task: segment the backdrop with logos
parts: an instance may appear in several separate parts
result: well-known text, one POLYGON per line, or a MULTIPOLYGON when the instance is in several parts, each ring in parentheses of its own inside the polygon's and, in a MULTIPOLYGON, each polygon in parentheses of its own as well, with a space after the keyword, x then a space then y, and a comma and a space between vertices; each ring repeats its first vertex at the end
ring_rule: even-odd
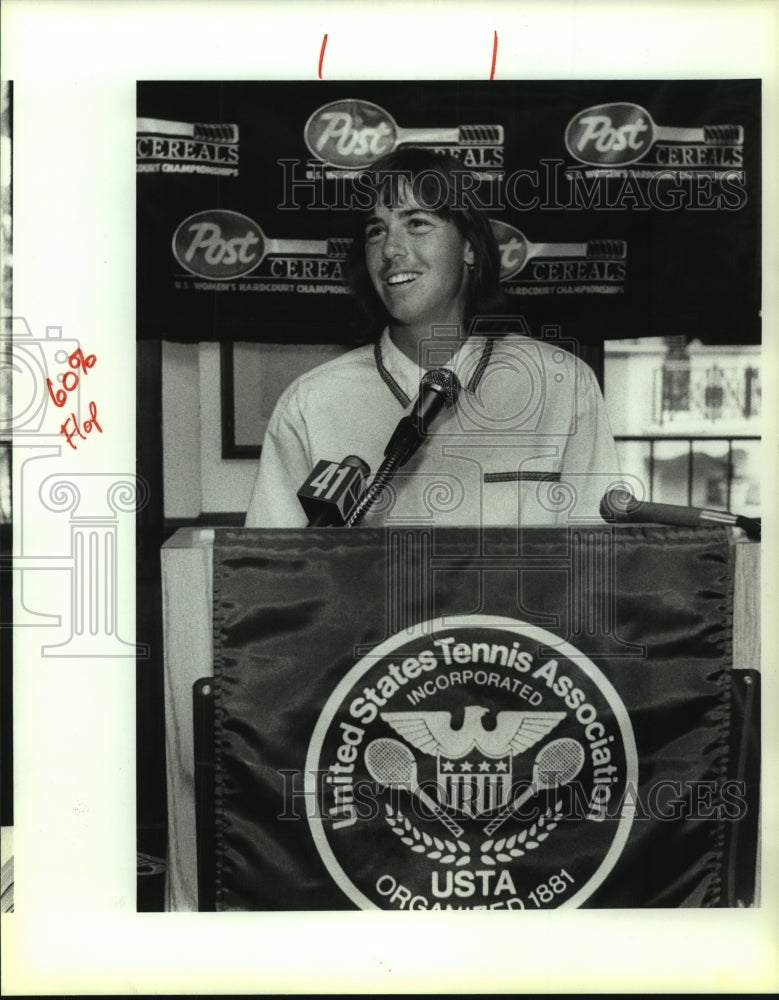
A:
POLYGON ((514 312, 524 316, 534 334, 549 324, 585 344, 639 336, 689 336, 710 344, 760 341, 760 80, 677 81, 141 82, 138 86, 137 330, 139 338, 192 342, 346 343, 359 336, 361 320, 342 282, 342 268, 356 222, 352 205, 360 172, 393 147, 411 143, 453 153, 475 174, 475 192, 493 222, 500 247, 503 284, 514 312))

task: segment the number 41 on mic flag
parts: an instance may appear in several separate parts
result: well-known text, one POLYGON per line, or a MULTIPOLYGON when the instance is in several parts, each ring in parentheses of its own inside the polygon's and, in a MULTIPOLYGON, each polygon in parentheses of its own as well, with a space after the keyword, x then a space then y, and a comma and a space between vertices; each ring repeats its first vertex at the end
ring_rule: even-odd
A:
POLYGON ((341 462, 319 461, 297 493, 298 498, 309 520, 309 526, 343 526, 361 495, 365 480, 371 470, 363 460, 355 456, 348 456, 341 462))

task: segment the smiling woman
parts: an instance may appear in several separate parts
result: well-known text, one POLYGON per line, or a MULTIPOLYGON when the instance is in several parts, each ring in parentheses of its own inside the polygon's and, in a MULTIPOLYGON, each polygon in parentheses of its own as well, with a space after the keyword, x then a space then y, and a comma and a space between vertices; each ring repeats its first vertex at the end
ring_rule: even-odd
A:
MULTIPOLYGON (((492 225, 474 195, 474 176, 454 157, 414 148, 403 148, 377 161, 365 176, 374 202, 358 228, 345 271, 347 282, 367 313, 374 339, 389 325, 393 340, 406 327, 416 327, 416 336, 406 331, 405 342, 431 337, 431 325, 457 324, 467 328, 476 316, 492 316, 504 310, 504 298, 500 285, 500 255, 492 225), (391 284, 387 279, 403 269, 410 274, 427 276, 418 289, 426 292, 405 307, 401 298, 388 295, 391 284)), ((414 361, 419 356, 412 350, 414 361)))
POLYGON ((354 481, 343 458, 359 459, 382 476, 394 428, 413 413, 418 421, 423 397, 446 383, 448 411, 437 405, 413 451, 404 455, 389 487, 362 523, 371 526, 387 524, 484 525, 563 523, 569 516, 598 518, 599 497, 618 479, 616 455, 599 388, 589 368, 554 342, 533 340, 522 317, 508 317, 500 285, 500 257, 493 227, 476 200, 476 177, 454 157, 414 148, 402 148, 377 161, 354 188, 367 196, 344 273, 346 282, 366 313, 369 343, 298 378, 281 396, 265 434, 259 471, 246 520, 247 527, 302 527, 308 522, 296 493, 307 480, 318 498, 331 480, 309 475, 317 462, 326 462, 336 484, 354 481))
POLYGON ((473 249, 452 222, 422 208, 414 197, 410 185, 404 185, 396 205, 378 204, 366 227, 366 266, 377 294, 391 318, 390 327, 394 342, 415 361, 417 343, 428 335, 432 324, 461 324, 463 317, 468 268, 473 266, 473 249))

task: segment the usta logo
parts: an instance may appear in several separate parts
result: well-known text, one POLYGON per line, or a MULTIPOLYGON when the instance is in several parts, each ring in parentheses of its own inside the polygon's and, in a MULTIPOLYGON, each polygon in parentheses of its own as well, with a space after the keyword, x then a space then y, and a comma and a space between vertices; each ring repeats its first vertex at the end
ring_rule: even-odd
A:
POLYGON ((582 162, 593 165, 634 163, 649 149, 654 139, 654 131, 652 119, 644 109, 633 103, 614 103, 595 106, 578 113, 568 124, 565 134, 565 144, 571 154, 582 162))
POLYGON ((203 278, 216 279, 235 278, 246 274, 258 264, 263 255, 263 239, 259 226, 246 216, 239 213, 225 210, 206 210, 190 216, 179 225, 173 237, 173 253, 179 264, 189 272, 203 278))

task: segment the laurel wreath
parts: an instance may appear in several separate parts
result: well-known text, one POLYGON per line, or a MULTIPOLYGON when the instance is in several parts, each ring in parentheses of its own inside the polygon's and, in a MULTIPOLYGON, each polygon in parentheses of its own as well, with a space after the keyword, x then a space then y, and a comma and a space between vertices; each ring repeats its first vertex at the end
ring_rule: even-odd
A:
POLYGON ((536 848, 545 840, 558 824, 557 819, 562 808, 562 803, 558 801, 553 812, 549 810, 530 826, 509 837, 496 840, 490 839, 481 844, 481 862, 488 865, 494 865, 498 862, 508 862, 536 848), (494 857, 489 853, 494 851, 494 857))
MULTIPOLYGON (((443 864, 466 865, 470 860, 470 845, 461 840, 455 841, 432 836, 414 825, 400 810, 393 810, 390 805, 385 804, 385 818, 393 833, 414 852, 443 864)), ((559 801, 553 810, 549 810, 530 826, 506 838, 485 840, 481 846, 481 862, 488 865, 509 862, 540 846, 556 827, 563 804, 559 801)))
POLYGON ((470 861, 470 846, 465 842, 439 838, 420 830, 399 810, 394 811, 390 805, 385 804, 386 820, 393 832, 400 838, 401 842, 408 846, 416 853, 423 854, 431 860, 435 860, 442 864, 452 864, 459 866, 466 864, 470 861))

